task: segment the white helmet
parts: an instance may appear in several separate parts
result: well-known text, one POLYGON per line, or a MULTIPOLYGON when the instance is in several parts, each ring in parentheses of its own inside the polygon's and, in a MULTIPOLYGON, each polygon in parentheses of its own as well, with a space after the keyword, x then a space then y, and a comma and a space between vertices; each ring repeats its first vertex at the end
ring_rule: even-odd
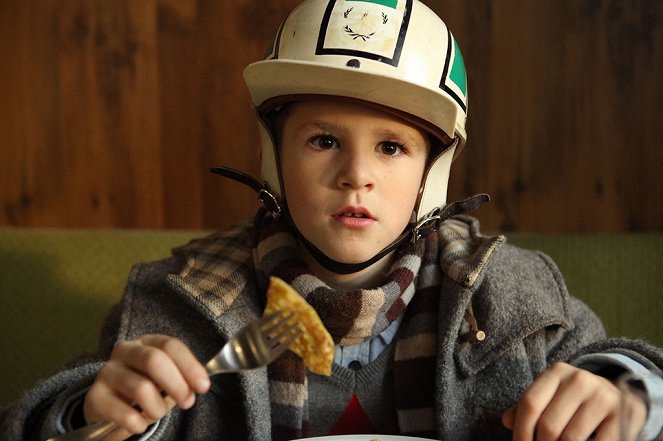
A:
MULTIPOLYGON (((452 159, 461 151, 466 139, 467 86, 465 66, 457 43, 443 21, 420 0, 306 0, 292 11, 281 25, 266 59, 249 65, 243 73, 255 107, 262 116, 284 102, 297 100, 297 95, 330 95, 354 98, 395 110, 434 135, 447 147, 428 164, 423 185, 423 193, 415 208, 415 218, 419 221, 446 204, 447 187, 452 159)), ((262 177, 278 198, 283 195, 278 163, 278 153, 268 124, 261 124, 262 157, 262 177)))
MULTIPOLYGON (((322 95, 350 98, 378 106, 422 127, 440 141, 424 173, 422 191, 414 208, 415 225, 410 229, 414 240, 438 227, 442 219, 440 213, 445 204, 451 163, 466 141, 467 84, 465 66, 457 43, 443 21, 420 0, 305 0, 282 22, 266 59, 249 65, 243 73, 261 123, 262 175, 266 189, 262 190, 254 182, 252 186, 261 192, 261 198, 266 205, 279 206, 284 194, 280 171, 278 150, 272 129, 272 112, 285 103, 322 95)), ((402 237, 390 246, 389 250, 402 241, 402 237)), ((217 169, 220 174, 233 175, 222 170, 217 169)), ((385 254, 385 250, 371 261, 385 254)))

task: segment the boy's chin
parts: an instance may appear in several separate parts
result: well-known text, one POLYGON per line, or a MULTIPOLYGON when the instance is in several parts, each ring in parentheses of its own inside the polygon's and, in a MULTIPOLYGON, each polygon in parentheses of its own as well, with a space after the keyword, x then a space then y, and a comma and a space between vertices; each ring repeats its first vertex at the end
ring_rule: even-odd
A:
MULTIPOLYGON (((372 251, 372 249, 370 253, 363 253, 359 254, 355 253, 350 254, 345 252, 339 252, 338 250, 334 250, 337 252, 327 252, 322 249, 320 250, 329 258, 335 261, 340 263, 349 265, 362 264, 374 258, 378 253, 382 251, 381 249, 372 251)), ((387 256, 386 256, 381 259, 377 262, 381 262, 385 260, 389 260, 387 256)), ((367 268, 372 268, 375 264, 375 263, 369 267, 367 268)))
MULTIPOLYGON (((361 264, 373 258, 380 250, 377 250, 374 254, 364 253, 348 253, 347 250, 338 249, 338 247, 320 246, 314 243, 313 245, 328 258, 343 264, 361 264)), ((306 253, 311 259, 313 258, 306 249, 306 253)))
POLYGON ((328 257, 338 262, 345 264, 360 264, 365 262, 371 259, 382 250, 375 250, 375 252, 372 250, 367 253, 348 253, 347 250, 335 248, 328 251, 321 247, 321 251, 328 257))

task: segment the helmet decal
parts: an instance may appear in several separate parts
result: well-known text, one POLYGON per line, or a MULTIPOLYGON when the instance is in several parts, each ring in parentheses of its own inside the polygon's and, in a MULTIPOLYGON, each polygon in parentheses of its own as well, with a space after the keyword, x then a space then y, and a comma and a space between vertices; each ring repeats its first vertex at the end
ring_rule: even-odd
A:
POLYGON ((363 2, 361 1, 372 3, 383 5, 395 9, 397 8, 398 0, 353 0, 351 1, 363 2))
POLYGON ((440 88, 449 94, 466 113, 467 109, 466 107, 467 93, 467 82, 466 71, 463 58, 459 47, 455 39, 448 30, 448 39, 454 43, 448 46, 446 58, 442 78, 440 82, 440 88))
POLYGON ((409 23, 410 15, 412 8, 412 0, 330 0, 328 4, 322 20, 316 50, 316 55, 332 54, 337 55, 350 55, 379 61, 397 67, 409 23), (398 35, 398 38, 372 38, 384 33, 389 36, 398 35))

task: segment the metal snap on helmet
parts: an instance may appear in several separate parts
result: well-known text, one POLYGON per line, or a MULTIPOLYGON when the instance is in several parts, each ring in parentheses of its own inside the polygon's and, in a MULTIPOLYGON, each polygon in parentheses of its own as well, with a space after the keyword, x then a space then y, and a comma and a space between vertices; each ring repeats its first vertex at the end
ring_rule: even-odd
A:
MULTIPOLYGON (((447 184, 452 160, 461 150, 466 140, 467 84, 464 62, 456 41, 442 20, 419 0, 306 0, 292 11, 279 28, 267 59, 249 65, 243 73, 255 107, 263 120, 268 113, 280 104, 309 95, 330 95, 356 99, 391 109, 420 126, 442 141, 445 148, 428 163, 420 199, 415 207, 415 219, 420 222, 446 204, 447 184)), ((275 195, 282 199, 284 192, 279 174, 278 151, 269 125, 264 120, 261 129, 262 157, 262 177, 275 195)))

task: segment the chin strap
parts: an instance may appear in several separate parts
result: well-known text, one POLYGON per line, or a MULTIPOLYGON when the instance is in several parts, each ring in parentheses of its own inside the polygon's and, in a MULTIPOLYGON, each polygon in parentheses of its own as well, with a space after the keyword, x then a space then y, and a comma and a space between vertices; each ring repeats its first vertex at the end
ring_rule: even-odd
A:
POLYGON ((479 194, 461 201, 457 201, 432 211, 422 219, 415 224, 407 227, 399 237, 369 260, 359 263, 343 263, 330 258, 303 236, 292 219, 288 211, 269 190, 267 186, 246 173, 231 168, 219 166, 210 168, 211 172, 237 181, 250 187, 258 194, 258 198, 266 209, 276 218, 284 215, 297 237, 319 264, 328 270, 340 274, 350 274, 358 272, 372 265, 393 251, 408 239, 414 242, 437 230, 444 221, 453 216, 470 212, 490 199, 487 194, 479 194))
POLYGON ((246 173, 231 168, 220 166, 215 167, 211 167, 210 170, 212 173, 220 175, 224 177, 232 179, 250 187, 257 193, 258 198, 264 207, 276 218, 283 214, 284 210, 276 197, 268 190, 267 186, 246 173))

